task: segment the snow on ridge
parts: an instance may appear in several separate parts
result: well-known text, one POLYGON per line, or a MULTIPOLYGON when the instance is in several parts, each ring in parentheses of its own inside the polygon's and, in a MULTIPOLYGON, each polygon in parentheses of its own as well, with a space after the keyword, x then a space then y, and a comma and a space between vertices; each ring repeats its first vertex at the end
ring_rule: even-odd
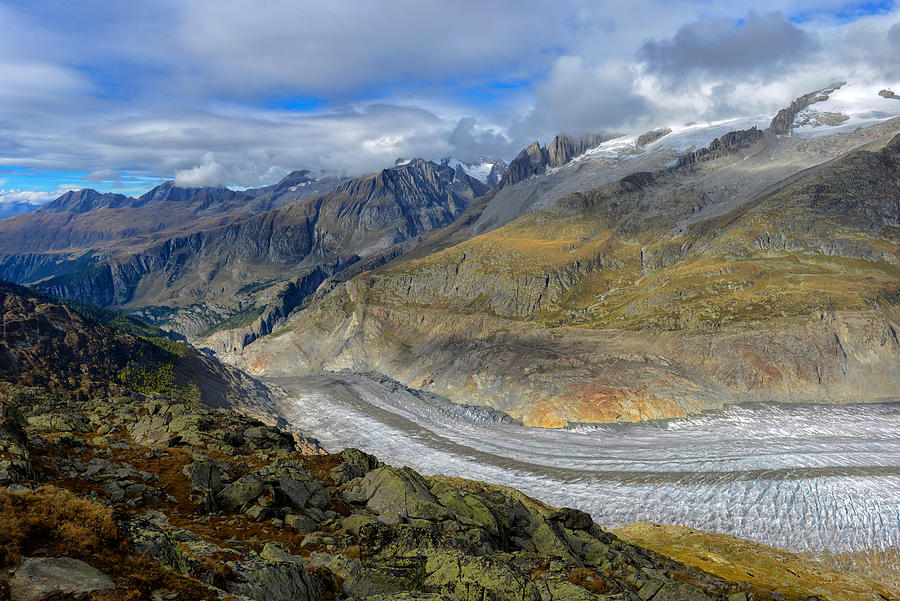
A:
POLYGON ((446 164, 456 171, 461 170, 471 177, 476 179, 483 183, 487 184, 492 169, 495 163, 487 161, 479 163, 464 163, 455 158, 451 158, 442 160, 442 164, 446 164))
MULTIPOLYGON (((637 146, 638 134, 628 134, 606 141, 574 158, 569 164, 574 164, 582 161, 598 159, 609 160, 625 159, 639 156, 649 151, 667 150, 677 154, 706 147, 714 140, 732 131, 752 128, 754 126, 764 130, 769 124, 771 117, 737 118, 702 123, 682 124, 671 124, 666 127, 673 131, 642 147, 637 146)), ((554 172, 566 166, 548 170, 554 172)))
POLYGON ((879 92, 884 89, 899 89, 896 81, 893 85, 875 84, 865 84, 850 82, 830 94, 827 100, 814 103, 799 113, 795 120, 792 135, 805 138, 822 137, 873 125, 881 121, 900 116, 900 100, 880 96, 879 92))
POLYGON ((482 162, 484 163, 468 166, 463 166, 463 170, 470 176, 486 184, 493 168, 494 164, 490 162, 482 162))

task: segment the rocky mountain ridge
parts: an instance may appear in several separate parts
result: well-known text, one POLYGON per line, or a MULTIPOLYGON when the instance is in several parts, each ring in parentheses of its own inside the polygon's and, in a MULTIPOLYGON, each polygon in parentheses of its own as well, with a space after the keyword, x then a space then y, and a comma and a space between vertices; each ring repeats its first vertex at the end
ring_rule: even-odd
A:
MULTIPOLYGON (((174 305, 175 311, 200 300, 205 305, 189 311, 188 321, 195 323, 183 333, 193 333, 230 318, 255 319, 265 308, 258 309, 252 294, 261 292, 267 305, 273 294, 281 296, 274 304, 285 304, 284 287, 301 280, 305 289, 366 256, 450 223, 487 187, 479 181, 446 165, 417 161, 363 178, 336 183, 328 194, 297 200, 279 208, 256 212, 246 210, 246 206, 268 206, 301 193, 293 190, 313 181, 304 173, 293 173, 275 187, 249 198, 246 194, 220 189, 206 189, 195 195, 166 183, 134 202, 142 206, 117 210, 103 209, 82 214, 41 212, 17 217, 0 225, 8 233, 0 260, 0 275, 22 282, 33 283, 52 294, 105 306, 174 305), (198 217, 197 213, 216 195, 232 195, 245 209, 198 217), (170 228, 148 218, 161 212, 171 221, 170 228), (234 302, 235 291, 252 289, 234 302), (98 226, 98 218, 111 225, 109 231, 98 226), (149 219, 136 219, 135 211, 149 219), (247 280, 261 284, 247 287, 247 280)), ((175 328, 186 320, 173 321, 175 328)))
POLYGON ((587 134, 577 137, 564 134, 559 134, 547 145, 542 146, 536 141, 521 151, 510 163, 499 185, 513 185, 534 175, 543 174, 548 168, 559 167, 567 163, 577 156, 605 141, 617 137, 612 134, 587 134))

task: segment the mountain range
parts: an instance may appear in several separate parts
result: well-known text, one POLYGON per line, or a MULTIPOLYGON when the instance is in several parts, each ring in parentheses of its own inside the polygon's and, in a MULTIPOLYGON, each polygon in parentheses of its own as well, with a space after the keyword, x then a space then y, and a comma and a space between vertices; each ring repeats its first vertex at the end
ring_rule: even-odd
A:
POLYGON ((89 191, 69 192, 38 211, 0 221, 0 278, 30 284, 53 295, 129 311, 183 336, 225 360, 260 375, 294 375, 344 369, 380 372, 400 382, 457 401, 491 406, 529 424, 555 427, 583 421, 625 421, 683 416, 744 400, 868 402, 897 396, 900 379, 898 229, 900 103, 886 95, 873 95, 865 109, 839 105, 842 81, 796 99, 774 117, 655 129, 638 136, 561 134, 544 146, 533 142, 509 163, 406 160, 370 176, 349 180, 315 180, 297 171, 272 187, 243 191, 215 188, 185 189, 168 182, 138 198, 89 191))

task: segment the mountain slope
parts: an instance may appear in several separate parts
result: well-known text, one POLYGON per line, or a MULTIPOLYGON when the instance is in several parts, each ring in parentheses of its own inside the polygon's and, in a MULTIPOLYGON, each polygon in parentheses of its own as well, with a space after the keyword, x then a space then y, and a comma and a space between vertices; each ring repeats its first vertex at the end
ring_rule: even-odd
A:
MULTIPOLYGON (((35 285, 52 294, 109 307, 162 305, 163 309, 145 312, 147 318, 168 320, 168 325, 186 334, 196 334, 220 322, 251 323, 259 317, 264 324, 286 314, 327 277, 368 256, 452 222, 487 186, 459 170, 419 160, 363 178, 334 183, 327 194, 297 200, 280 207, 256 212, 253 207, 277 205, 321 184, 301 172, 294 172, 277 185, 251 194, 219 188, 185 190, 166 183, 130 203, 135 206, 90 210, 83 213, 42 211, 1 222, 0 276, 35 285)), ((62 199, 59 207, 71 206, 70 199, 62 199)))
POLYGON ((566 195, 554 206, 429 255, 399 260, 354 278, 302 312, 282 330, 227 358, 258 373, 283 374, 324 369, 371 369, 461 402, 488 404, 532 425, 560 426, 573 421, 611 421, 680 416, 742 400, 863 401, 899 396, 900 348, 897 338, 900 291, 900 138, 896 120, 850 137, 868 145, 817 167, 791 175, 798 141, 750 130, 721 138, 708 148, 682 156, 674 167, 630 176, 588 192, 566 195), (788 156, 776 166, 769 157, 788 156))
POLYGON ((160 330, 122 314, 51 297, 31 289, 0 280, 0 381, 17 386, 40 387, 62 397, 85 401, 99 395, 120 395, 135 392, 157 395, 172 400, 199 402, 210 407, 233 407, 274 422, 278 416, 274 406, 275 392, 236 369, 224 365, 183 343, 170 340, 160 330))

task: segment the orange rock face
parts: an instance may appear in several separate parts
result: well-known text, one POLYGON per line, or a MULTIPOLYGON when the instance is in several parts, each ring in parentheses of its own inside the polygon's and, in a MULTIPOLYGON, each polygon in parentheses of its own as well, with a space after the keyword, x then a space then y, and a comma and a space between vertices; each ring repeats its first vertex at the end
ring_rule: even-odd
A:
POLYGON ((684 417, 688 414, 684 409, 671 401, 656 395, 649 391, 646 386, 631 386, 613 385, 607 382, 596 381, 581 385, 572 385, 560 395, 537 404, 533 409, 522 416, 523 421, 527 426, 546 427, 562 427, 571 422, 612 422, 684 417))

